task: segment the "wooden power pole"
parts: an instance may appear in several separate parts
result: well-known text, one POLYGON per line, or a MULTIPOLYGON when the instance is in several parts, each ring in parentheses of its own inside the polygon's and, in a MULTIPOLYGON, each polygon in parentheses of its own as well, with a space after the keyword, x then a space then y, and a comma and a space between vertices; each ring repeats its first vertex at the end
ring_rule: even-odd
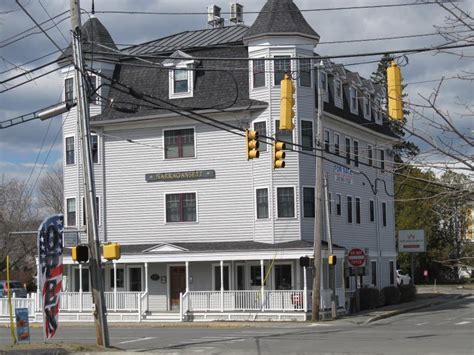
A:
POLYGON ((77 111, 79 126, 79 132, 82 151, 82 165, 84 180, 86 223, 86 229, 90 254, 89 263, 89 268, 91 277, 93 302, 95 306, 94 311, 94 317, 96 329, 96 339, 99 346, 109 347, 109 338, 106 314, 106 310, 99 237, 97 219, 97 210, 94 175, 91 148, 90 122, 89 103, 86 91, 84 63, 81 38, 81 28, 80 5, 79 0, 70 0, 70 6, 72 29, 72 43, 73 59, 75 70, 75 84, 77 99, 77 111))

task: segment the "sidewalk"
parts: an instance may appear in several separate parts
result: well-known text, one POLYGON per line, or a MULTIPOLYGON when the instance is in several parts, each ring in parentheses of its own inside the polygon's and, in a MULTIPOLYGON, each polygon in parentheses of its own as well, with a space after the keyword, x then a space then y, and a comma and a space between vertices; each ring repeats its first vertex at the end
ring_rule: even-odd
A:
POLYGON ((445 303, 473 295, 473 290, 462 288, 458 285, 446 285, 438 286, 435 288, 431 285, 417 285, 417 299, 413 301, 399 304, 382 307, 376 309, 364 311, 349 315, 343 318, 345 321, 356 324, 367 324, 378 320, 421 309, 445 303))

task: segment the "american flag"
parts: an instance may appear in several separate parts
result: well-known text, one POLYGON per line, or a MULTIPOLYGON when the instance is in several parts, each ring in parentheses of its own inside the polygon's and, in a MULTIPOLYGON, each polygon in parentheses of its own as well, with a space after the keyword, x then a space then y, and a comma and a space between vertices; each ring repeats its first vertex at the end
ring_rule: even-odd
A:
POLYGON ((59 296, 62 286, 62 282, 63 266, 62 262, 63 242, 63 234, 64 230, 63 223, 63 215, 55 215, 45 219, 40 226, 38 232, 39 269, 38 272, 40 289, 42 293, 43 305, 43 319, 45 331, 45 337, 48 339, 54 336, 58 327, 59 305, 59 296))

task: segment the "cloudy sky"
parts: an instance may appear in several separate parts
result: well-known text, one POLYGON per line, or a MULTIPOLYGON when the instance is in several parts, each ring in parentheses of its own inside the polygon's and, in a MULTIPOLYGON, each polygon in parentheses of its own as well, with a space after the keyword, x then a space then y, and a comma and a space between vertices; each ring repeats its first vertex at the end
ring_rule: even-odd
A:
MULTIPOLYGON (((303 14, 311 26, 320 34, 322 42, 432 33, 437 31, 434 26, 443 26, 447 13, 437 5, 422 5, 418 6, 336 11, 308 11, 303 14)), ((0 131, 0 176, 29 178, 33 185, 44 164, 44 169, 61 161, 62 143, 59 119, 42 122, 33 121, 0 131)), ((32 69, 57 57, 58 53, 18 68, 22 64, 57 50, 42 33, 29 36, 10 44, 10 38, 32 27, 33 23, 13 0, 1 0, 0 5, 0 81, 22 73, 24 69, 32 69)), ((179 15, 175 16, 114 14, 103 14, 96 15, 108 29, 117 44, 134 44, 155 39, 181 31, 206 28, 206 15, 179 15)), ((403 67, 403 75, 411 103, 421 103, 420 95, 430 95, 437 82, 417 82, 455 76, 466 71, 474 72, 473 58, 461 58, 452 54, 435 54, 431 52, 409 55, 409 64, 403 67)), ((63 83, 58 72, 0 94, 0 122, 5 120, 40 109, 60 101, 63 83)), ((424 47, 445 43, 444 39, 438 35, 402 39, 335 44, 321 43, 316 50, 319 54, 330 55, 424 47)), ((107 10, 178 12, 204 12, 211 1, 195 0, 95 0, 96 11, 107 10)), ((463 115, 466 111, 460 104, 473 104, 473 81, 446 80, 439 99, 440 106, 449 111, 457 127, 472 137, 473 117, 463 115)), ((69 0, 20 0, 39 23, 68 10, 69 0)), ((300 9, 308 9, 415 2, 409 0, 294 0, 300 9)), ((66 47, 69 41, 70 20, 66 19, 48 32, 61 47, 66 47)), ((349 68, 367 77, 376 69, 377 63, 352 65, 349 68)), ((260 10, 265 0, 241 0, 245 13, 260 10)), ((378 59, 377 57, 336 60, 342 63, 349 64, 378 59)), ((458 5, 466 10, 474 13, 474 0, 465 0, 458 5)), ((243 15, 245 23, 250 26, 257 15, 248 13, 243 15)), ((0 92, 22 81, 25 77, 0 86, 0 92)), ((453 50, 456 54, 474 55, 474 49, 453 50)), ((91 10, 91 0, 81 0, 81 7, 87 11, 91 10)), ((215 0, 215 4, 228 11, 228 1, 215 0)), ((422 128, 423 122, 416 120, 412 123, 422 128)), ((52 69, 52 66, 46 70, 35 72, 34 76, 52 69)), ((61 16, 56 21, 66 18, 61 16)))

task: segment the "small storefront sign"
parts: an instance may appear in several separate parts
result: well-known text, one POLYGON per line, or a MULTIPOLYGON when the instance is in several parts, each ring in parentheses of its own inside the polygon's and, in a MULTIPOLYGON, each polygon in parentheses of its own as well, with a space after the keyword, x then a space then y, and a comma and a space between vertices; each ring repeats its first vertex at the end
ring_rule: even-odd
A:
POLYGON ((28 308, 16 308, 15 310, 16 328, 17 338, 18 342, 29 342, 30 340, 29 320, 28 315, 28 308))
POLYGON ((348 184, 352 184, 353 182, 353 174, 351 169, 340 165, 338 164, 334 164, 334 175, 335 181, 344 183, 348 184))
POLYGON ((196 170, 192 171, 174 172, 154 173, 146 174, 145 178, 147 182, 172 181, 192 180, 203 179, 213 179, 216 175, 215 170, 196 170))
POLYGON ((424 230, 399 230, 398 236, 398 240, 399 252, 426 252, 424 230))

